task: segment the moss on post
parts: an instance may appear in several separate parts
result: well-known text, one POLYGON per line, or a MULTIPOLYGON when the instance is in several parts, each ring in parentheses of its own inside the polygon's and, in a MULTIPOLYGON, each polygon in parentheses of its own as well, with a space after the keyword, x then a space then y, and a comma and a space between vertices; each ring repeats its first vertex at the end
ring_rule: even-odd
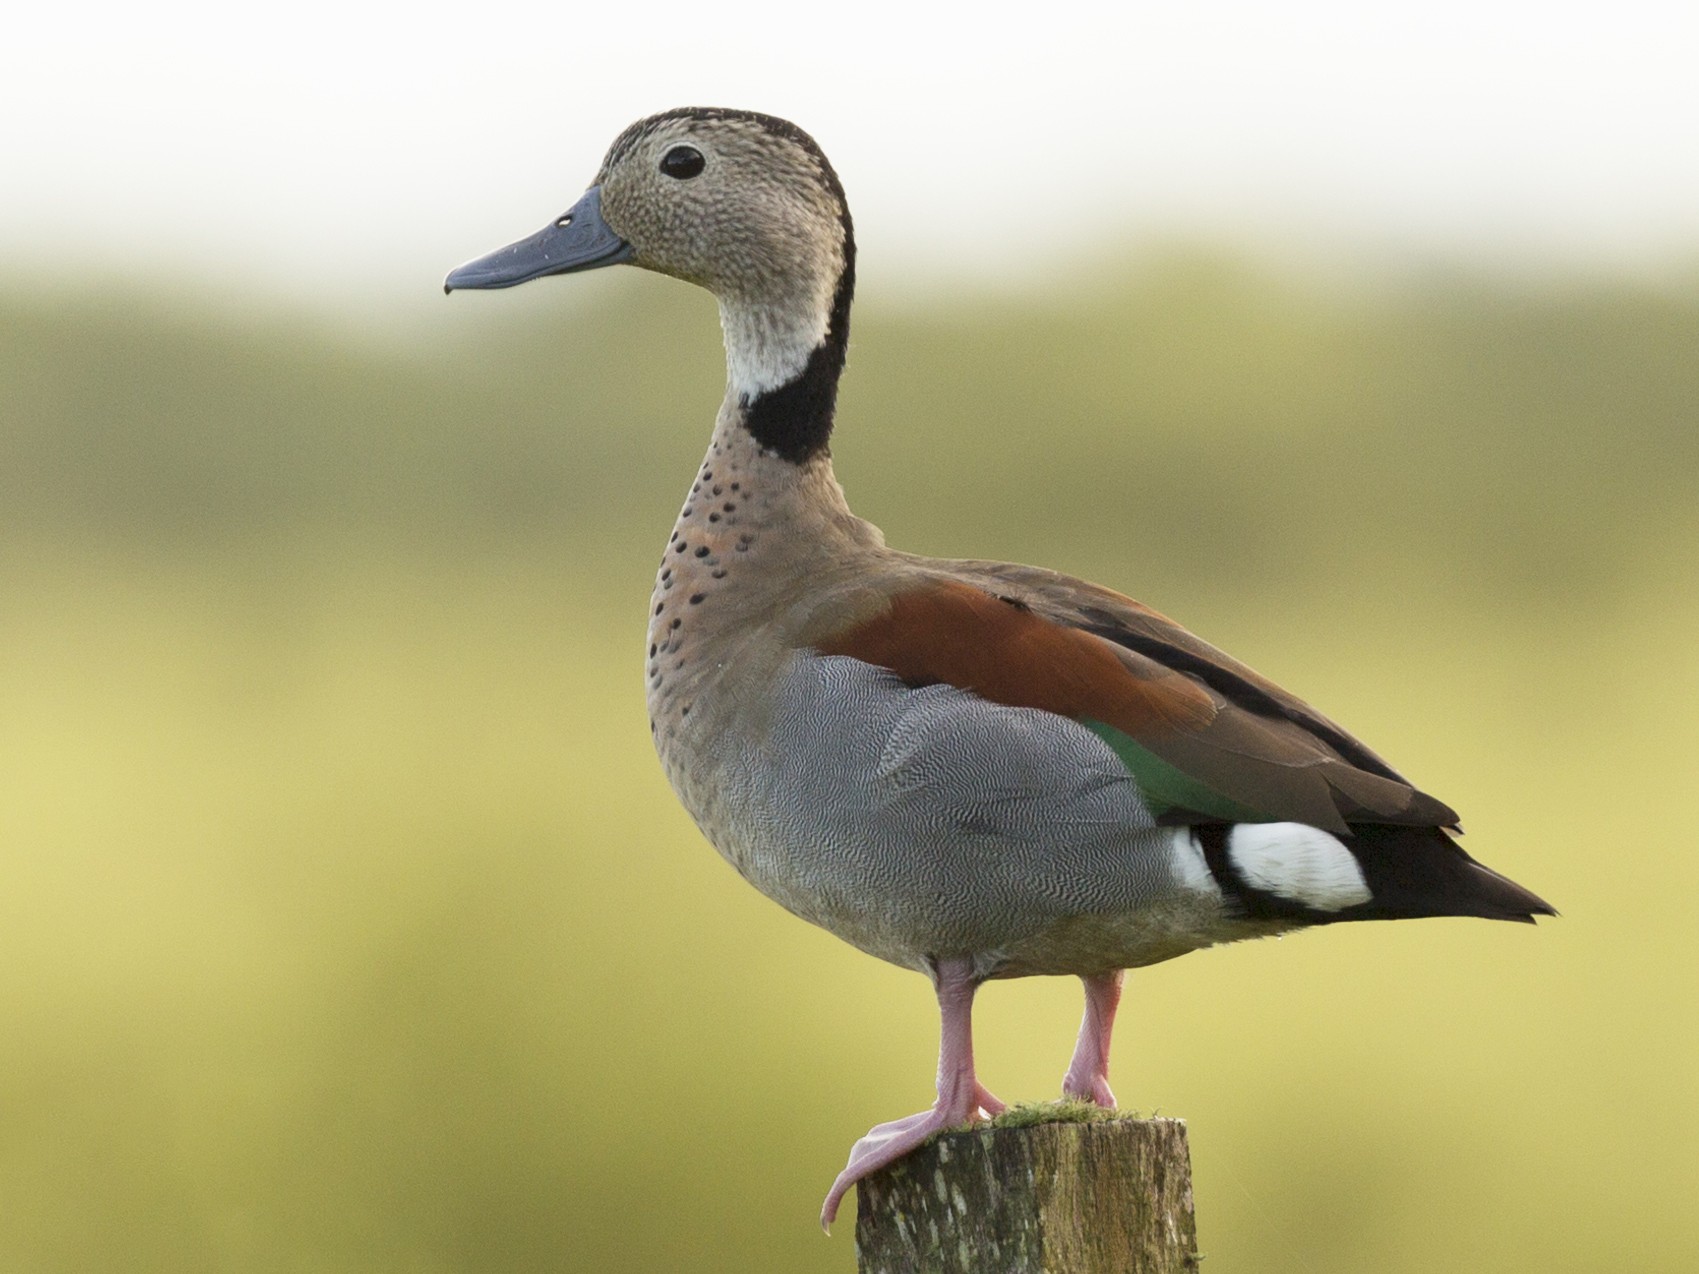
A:
POLYGON ((941 1135, 912 1155, 859 1183, 856 1240, 860 1274, 1190 1274, 1198 1268, 1188 1147, 1184 1122, 1170 1119, 1083 1118, 1071 1110, 1021 1108, 987 1126, 941 1135))

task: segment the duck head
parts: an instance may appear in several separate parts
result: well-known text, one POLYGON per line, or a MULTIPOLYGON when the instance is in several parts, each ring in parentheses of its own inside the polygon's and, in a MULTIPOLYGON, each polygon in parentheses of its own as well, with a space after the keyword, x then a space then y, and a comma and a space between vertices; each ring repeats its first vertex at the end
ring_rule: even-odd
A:
POLYGON ((566 213, 530 237, 460 267, 447 276, 445 290, 509 287, 541 277, 628 263, 701 285, 718 298, 725 332, 730 386, 745 409, 757 411, 761 399, 805 380, 806 398, 826 400, 826 428, 847 341, 855 252, 851 219, 839 179, 817 144, 800 127, 773 116, 719 108, 682 108, 639 120, 615 138, 590 188, 566 213))

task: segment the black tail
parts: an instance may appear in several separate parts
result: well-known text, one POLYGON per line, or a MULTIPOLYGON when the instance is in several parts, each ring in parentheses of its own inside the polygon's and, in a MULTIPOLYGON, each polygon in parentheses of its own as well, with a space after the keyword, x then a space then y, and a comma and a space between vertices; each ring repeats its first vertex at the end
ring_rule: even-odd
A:
POLYGON ((1444 830, 1431 826, 1353 824, 1349 835, 1337 837, 1306 828, 1325 845, 1319 854, 1313 842, 1307 856, 1298 845, 1241 844, 1260 824, 1199 824, 1192 829, 1216 882, 1242 916, 1285 919, 1308 924, 1437 916, 1467 916, 1531 923, 1535 916, 1557 914, 1545 900, 1471 859, 1444 830), (1360 885, 1336 876, 1325 880, 1329 845, 1337 868, 1339 845, 1349 852, 1362 874, 1360 885), (1367 899, 1340 906, 1352 895, 1360 896, 1366 886, 1367 899))
POLYGON ((1473 860, 1447 833, 1437 828, 1356 823, 1349 838, 1341 838, 1360 864, 1372 897, 1364 903, 1344 909, 1326 918, 1337 921, 1445 916, 1466 916, 1531 923, 1537 915, 1556 916, 1555 909, 1535 894, 1473 860))

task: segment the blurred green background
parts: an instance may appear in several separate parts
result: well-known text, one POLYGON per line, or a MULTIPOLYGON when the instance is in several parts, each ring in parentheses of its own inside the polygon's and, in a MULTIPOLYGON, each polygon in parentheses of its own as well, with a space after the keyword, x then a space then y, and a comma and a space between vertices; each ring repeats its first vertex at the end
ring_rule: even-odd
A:
MULTIPOLYGON (((853 1223, 820 1236, 818 1200, 862 1130, 928 1103, 937 1029, 929 988, 792 919, 737 880, 677 809, 650 751, 642 702, 642 634, 651 573, 717 406, 723 373, 711 299, 629 270, 493 296, 422 297, 380 321, 327 322, 129 283, 0 298, 0 1268, 6 1271, 852 1271, 853 1223)), ((1460 920, 1353 926, 1203 953, 1131 976, 1113 1075, 1124 1104, 1190 1121, 1202 1246, 1211 1272, 1699 1269, 1699 1089, 1692 799, 1699 748, 1699 275, 1664 283, 1454 271, 1305 280, 1233 254, 1172 248, 1098 261, 1037 291, 862 304, 834 454, 854 506, 911 550, 1042 562, 1116 586, 1166 611, 1329 712, 1464 814, 1470 850, 1560 907, 1538 930, 1460 920)), ((978 1012, 983 1076, 1006 1099, 1054 1095, 1081 1007, 1071 981, 994 984, 978 1012)))

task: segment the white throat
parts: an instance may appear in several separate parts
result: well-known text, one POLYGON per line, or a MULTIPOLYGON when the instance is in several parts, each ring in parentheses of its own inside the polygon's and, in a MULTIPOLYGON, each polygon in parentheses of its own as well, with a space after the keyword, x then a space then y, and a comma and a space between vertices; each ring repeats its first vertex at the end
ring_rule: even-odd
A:
POLYGON ((727 358, 729 385, 734 394, 748 401, 793 380, 803 372, 814 349, 824 341, 830 319, 832 285, 828 283, 781 301, 762 301, 736 297, 720 297, 719 304, 727 358))

